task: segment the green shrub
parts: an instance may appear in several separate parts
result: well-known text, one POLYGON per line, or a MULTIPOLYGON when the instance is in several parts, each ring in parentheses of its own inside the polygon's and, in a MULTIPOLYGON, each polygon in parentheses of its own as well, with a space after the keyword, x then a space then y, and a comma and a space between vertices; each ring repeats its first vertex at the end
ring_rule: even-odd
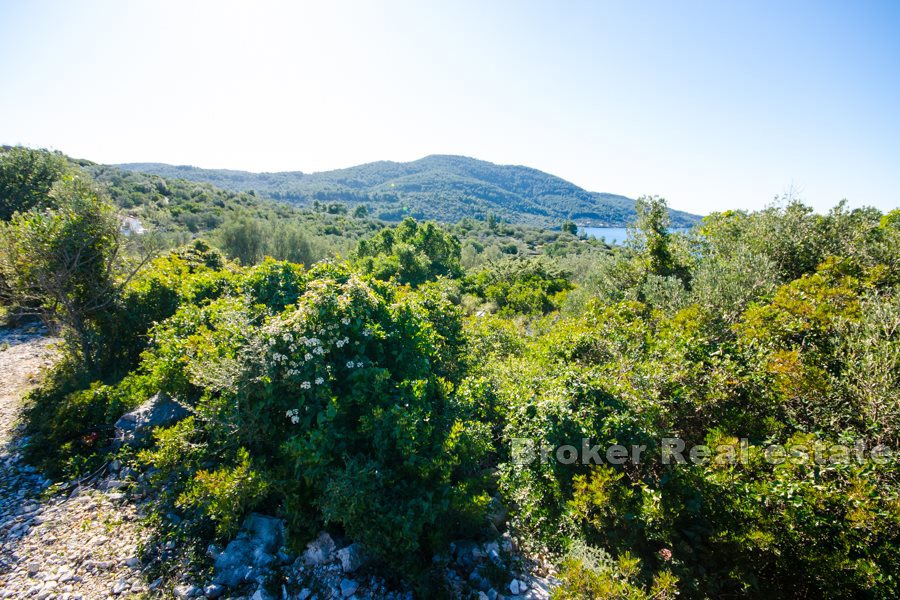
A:
POLYGON ((30 395, 26 407, 27 432, 29 439, 26 449, 27 459, 40 465, 53 476, 75 477, 87 474, 103 464, 112 442, 114 422, 123 414, 134 408, 148 397, 143 378, 136 376, 127 379, 115 387, 95 382, 88 386, 67 363, 63 363, 51 377, 50 381, 30 395))
POLYGON ((222 539, 228 539, 236 533, 240 523, 239 519, 257 504, 267 491, 267 484, 259 473, 251 468, 249 452, 241 447, 237 452, 236 465, 232 467, 221 467, 213 471, 201 470, 196 473, 176 502, 177 506, 189 512, 195 511, 214 523, 216 535, 222 539))
POLYGON ((661 570, 645 584, 640 576, 640 561, 626 551, 615 560, 601 549, 577 544, 564 561, 559 575, 560 585, 552 590, 551 600, 671 600, 679 595, 678 580, 669 570, 661 570))
POLYGON ((53 185, 45 202, 47 206, 15 213, 9 222, 0 222, 0 291, 6 295, 5 302, 39 313, 47 322, 60 324, 73 352, 88 373, 98 375, 101 371, 100 356, 104 341, 98 331, 98 323, 118 298, 121 290, 120 274, 124 267, 118 223, 112 207, 101 192, 90 182, 77 175, 68 175, 53 185))
MULTIPOLYGON (((462 424, 465 414, 452 392, 464 369, 461 313, 437 287, 414 292, 383 284, 368 284, 343 265, 321 263, 305 274, 288 264, 269 262, 244 271, 234 289, 242 292, 199 305, 187 304, 152 330, 152 348, 145 354, 141 370, 162 389, 193 406, 204 455, 237 466, 192 473, 176 504, 184 511, 197 511, 215 522, 220 536, 231 529, 237 518, 264 494, 250 482, 266 480, 266 503, 280 507, 299 543, 317 523, 331 523, 367 545, 375 556, 398 568, 417 569, 437 540, 447 541, 454 527, 468 527, 479 506, 480 491, 461 484, 478 472, 476 465, 486 451, 486 429, 462 424)), ((159 459, 164 471, 179 468, 159 459)))
POLYGON ((19 147, 14 147, 0 151, 0 221, 9 221, 15 212, 25 212, 33 208, 45 205, 50 191, 54 184, 63 177, 70 168, 68 162, 64 156, 44 150, 37 150, 19 147))
POLYGON ((564 293, 573 287, 569 279, 570 275, 541 259, 526 258, 528 259, 508 259, 494 263, 466 278, 466 290, 494 304, 500 309, 501 314, 541 315, 558 309, 564 297, 564 293))
POLYGON ((461 274, 460 257, 460 243, 455 237, 430 222, 421 225, 411 218, 406 218, 395 228, 382 230, 370 239, 360 241, 356 252, 358 265, 366 272, 383 281, 395 276, 399 282, 416 286, 440 276, 457 277, 461 274))

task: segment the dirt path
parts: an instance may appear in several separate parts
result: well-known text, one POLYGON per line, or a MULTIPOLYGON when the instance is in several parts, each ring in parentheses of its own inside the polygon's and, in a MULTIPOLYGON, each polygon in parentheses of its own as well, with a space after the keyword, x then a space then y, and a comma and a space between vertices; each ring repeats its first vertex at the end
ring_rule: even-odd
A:
POLYGON ((46 331, 38 327, 12 329, 0 329, 0 446, 6 446, 13 437, 20 410, 20 398, 39 382, 42 370, 51 365, 54 354, 52 347, 56 340, 47 336, 46 331))
POLYGON ((140 576, 140 562, 137 558, 137 548, 143 536, 134 507, 124 502, 120 494, 80 488, 68 494, 47 495, 45 491, 51 482, 22 462, 20 416, 23 396, 38 383, 43 370, 54 362, 54 341, 39 329, 0 329, 0 598, 33 598, 37 600, 68 600, 104 598, 126 598, 147 590, 140 576))

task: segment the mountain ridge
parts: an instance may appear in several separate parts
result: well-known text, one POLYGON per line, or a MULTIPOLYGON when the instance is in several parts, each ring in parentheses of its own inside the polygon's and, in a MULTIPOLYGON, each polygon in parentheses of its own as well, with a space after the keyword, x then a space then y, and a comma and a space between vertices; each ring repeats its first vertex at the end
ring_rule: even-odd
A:
MULTIPOLYGON (((389 221, 398 220, 406 216, 454 223, 465 217, 485 219, 492 215, 514 222, 553 227, 569 220, 588 226, 624 226, 635 218, 634 200, 621 195, 589 191, 557 176, 523 165, 501 165, 461 155, 433 154, 410 162, 377 161, 339 169, 307 173, 301 171, 257 172, 228 169, 206 169, 193 166, 162 163, 128 163, 113 165, 122 169, 209 183, 234 191, 256 193, 275 199, 299 204, 341 202, 353 205, 366 204, 376 216, 389 221)), ((701 217, 682 211, 670 210, 673 227, 685 227, 695 224, 701 217)))

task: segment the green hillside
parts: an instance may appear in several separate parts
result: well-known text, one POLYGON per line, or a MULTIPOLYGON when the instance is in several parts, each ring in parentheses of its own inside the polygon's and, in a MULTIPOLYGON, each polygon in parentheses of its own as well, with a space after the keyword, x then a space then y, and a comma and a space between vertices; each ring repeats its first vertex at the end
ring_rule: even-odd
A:
MULTIPOLYGON (((416 161, 405 163, 382 161, 331 171, 307 174, 302 172, 258 173, 228 170, 214 170, 157 163, 136 163, 117 165, 122 169, 209 183, 232 191, 253 192, 275 199, 304 204, 337 201, 352 204, 368 204, 374 216, 391 221, 398 220, 406 216, 452 222, 468 217, 484 219, 493 214, 508 221, 556 228, 562 221, 573 220, 583 225, 602 226, 624 226, 635 218, 634 200, 620 195, 590 192, 558 177, 527 167, 495 164, 461 156, 433 155, 416 161)), ((670 215, 674 227, 687 227, 697 223, 699 216, 673 210, 670 215)))

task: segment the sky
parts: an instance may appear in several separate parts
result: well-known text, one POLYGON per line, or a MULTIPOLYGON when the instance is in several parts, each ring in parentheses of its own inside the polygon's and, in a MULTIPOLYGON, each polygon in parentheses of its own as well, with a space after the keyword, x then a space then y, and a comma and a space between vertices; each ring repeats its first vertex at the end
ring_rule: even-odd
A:
POLYGON ((845 197, 851 205, 892 210, 900 201, 900 2, 712 1, 412 1, 306 2, 94 1, 64 2, 0 0, 0 143, 49 148, 102 163, 155 162, 258 171, 321 171, 379 160, 409 161, 431 154, 460 154, 503 164, 526 165, 557 175, 592 191, 666 197, 671 207, 703 214, 731 208, 759 209, 788 191, 823 212, 845 197))

